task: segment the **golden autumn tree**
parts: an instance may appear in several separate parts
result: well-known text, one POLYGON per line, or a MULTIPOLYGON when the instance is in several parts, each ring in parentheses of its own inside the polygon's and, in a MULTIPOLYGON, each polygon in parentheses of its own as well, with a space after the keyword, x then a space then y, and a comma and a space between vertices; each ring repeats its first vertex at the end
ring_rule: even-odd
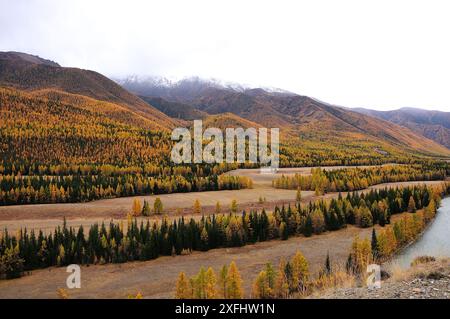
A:
POLYGON ((219 201, 216 202, 215 210, 215 214, 217 215, 221 214, 221 205, 219 201))
POLYGON ((193 213, 196 214, 201 214, 201 205, 199 200, 197 199, 196 199, 193 206, 193 213))
POLYGON ((230 264, 227 275, 226 285, 227 291, 227 298, 232 299, 242 299, 244 294, 244 292, 242 286, 242 280, 240 274, 236 265, 234 261, 233 260, 230 264))
POLYGON ((140 200, 137 198, 136 197, 133 201, 132 205, 131 214, 134 216, 140 216, 142 212, 142 209, 140 200))
POLYGON ((297 189, 296 196, 296 202, 299 203, 301 202, 302 196, 301 190, 299 186, 297 189))
POLYGON ((269 285, 269 281, 268 279, 267 272, 263 270, 258 275, 255 279, 253 285, 253 290, 252 294, 253 298, 262 299, 267 299, 271 298, 272 294, 272 290, 269 285))
POLYGON ((295 255, 292 258, 290 262, 292 277, 291 288, 295 291, 305 291, 308 285, 309 272, 309 268, 308 263, 306 259, 300 251, 297 251, 295 255))
POLYGON ((228 267, 225 265, 224 264, 220 271, 219 275, 218 284, 218 292, 220 297, 226 299, 227 299, 227 283, 228 271, 228 267))
POLYGON ((368 239, 360 240, 359 236, 355 236, 352 245, 347 266, 347 269, 352 271, 355 275, 361 275, 366 272, 367 267, 372 261, 373 256, 372 254, 371 243, 368 239))
POLYGON ((407 211, 411 213, 415 213, 416 211, 416 204, 414 200, 413 196, 410 196, 408 204, 407 211))
POLYGON ((176 285, 176 293, 175 298, 180 299, 187 299, 192 298, 192 289, 191 289, 189 281, 184 272, 180 272, 176 285))
POLYGON ((237 203, 238 202, 234 199, 233 199, 230 206, 230 209, 232 213, 237 213, 238 208, 237 203))
POLYGON ((436 211, 436 205, 434 200, 432 198, 429 203, 427 207, 425 207, 424 212, 424 222, 427 223, 433 219, 435 215, 436 211))
POLYGON ((206 272, 206 283, 205 288, 206 298, 208 299, 212 299, 217 298, 218 294, 217 287, 216 289, 217 279, 214 271, 210 266, 206 272))
POLYGON ((274 287, 274 294, 275 298, 287 298, 289 294, 289 284, 285 274, 286 263, 284 259, 281 259, 279 264, 278 269, 275 280, 274 287))
POLYGON ((205 267, 201 267, 199 272, 195 277, 193 283, 194 281, 194 298, 201 299, 206 299, 206 272, 204 268, 205 267))

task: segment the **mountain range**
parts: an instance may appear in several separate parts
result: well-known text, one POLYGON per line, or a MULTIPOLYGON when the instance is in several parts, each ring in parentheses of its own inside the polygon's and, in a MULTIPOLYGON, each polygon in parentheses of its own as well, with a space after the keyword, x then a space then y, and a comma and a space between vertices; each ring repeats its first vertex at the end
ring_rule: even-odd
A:
MULTIPOLYGON (((248 88, 236 85, 226 85, 197 78, 189 78, 176 82, 156 78, 145 78, 131 77, 118 81, 122 86, 151 103, 154 97, 165 100, 165 109, 155 106, 170 115, 174 115, 173 109, 182 110, 185 114, 177 113, 179 117, 190 120, 194 117, 204 118, 206 114, 214 114, 231 113, 243 118, 268 127, 281 127, 291 137, 299 137, 328 136, 347 138, 354 138, 383 141, 400 148, 411 148, 425 152, 449 152, 441 146, 449 147, 450 139, 444 133, 440 136, 431 134, 427 134, 437 119, 432 116, 430 111, 421 110, 421 112, 428 115, 429 121, 424 122, 420 114, 408 122, 416 125, 408 125, 392 116, 383 117, 364 112, 360 109, 350 109, 339 107, 308 97, 281 90, 267 90, 259 88, 248 88), (422 130, 417 128, 422 124, 422 130), (428 138, 438 142, 433 143, 428 138)), ((440 117, 444 120, 440 125, 444 128, 450 124, 450 120, 440 117)))
MULTIPOLYGON (((438 114, 423 110, 401 113, 388 113, 359 109, 353 110, 328 104, 309 97, 277 89, 251 88, 241 85, 191 78, 173 82, 160 78, 141 79, 134 77, 114 81, 94 71, 63 67, 55 62, 21 52, 0 52, 0 93, 2 118, 8 119, 0 125, 0 132, 10 144, 4 143, 1 150, 11 158, 23 156, 35 161, 24 146, 18 147, 18 137, 22 142, 35 132, 41 134, 40 139, 58 140, 57 147, 68 148, 76 136, 78 146, 65 153, 80 162, 92 160, 96 156, 101 157, 103 162, 115 161, 121 163, 127 160, 126 151, 136 160, 144 150, 130 149, 131 145, 138 147, 147 143, 143 129, 168 134, 174 127, 191 125, 193 119, 204 119, 205 126, 280 127, 282 148, 280 158, 285 165, 303 165, 349 163, 383 162, 428 157, 450 157, 448 113, 438 114), (115 157, 108 148, 108 143, 122 155, 115 157), (21 154, 14 154, 16 148, 21 150, 21 154), (95 149, 94 145, 101 145, 101 149, 95 149), (128 143, 128 136, 134 142, 128 143)), ((58 161, 58 150, 52 150, 50 158, 39 159, 58 161)), ((168 152, 167 141, 157 142, 163 152, 168 152)), ((44 145, 48 149, 52 149, 52 143, 47 141, 44 145)), ((152 157, 147 153, 138 162, 152 157)))

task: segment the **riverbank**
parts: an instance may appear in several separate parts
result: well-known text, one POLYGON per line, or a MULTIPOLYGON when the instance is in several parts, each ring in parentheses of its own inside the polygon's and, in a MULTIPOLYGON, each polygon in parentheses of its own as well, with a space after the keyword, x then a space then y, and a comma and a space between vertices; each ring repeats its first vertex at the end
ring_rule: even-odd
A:
POLYGON ((341 288, 324 292, 319 295, 311 296, 312 298, 327 299, 450 299, 450 258, 446 258, 431 262, 416 265, 408 269, 395 272, 392 277, 382 282, 380 289, 369 289, 365 287, 353 288, 341 288))
POLYGON ((450 196, 443 199, 435 217, 415 240, 400 250, 389 260, 383 264, 382 268, 389 278, 382 281, 380 289, 370 289, 363 287, 334 288, 326 291, 320 291, 311 297, 313 298, 362 299, 384 298, 429 299, 434 298, 450 299, 450 238, 448 232, 450 228, 450 196))
POLYGON ((442 199, 440 207, 435 217, 426 228, 421 235, 412 243, 397 253, 387 264, 387 268, 392 268, 399 267, 404 269, 409 267, 412 261, 417 257, 426 255, 438 258, 450 258, 450 239, 449 235, 450 227, 450 195, 442 199))

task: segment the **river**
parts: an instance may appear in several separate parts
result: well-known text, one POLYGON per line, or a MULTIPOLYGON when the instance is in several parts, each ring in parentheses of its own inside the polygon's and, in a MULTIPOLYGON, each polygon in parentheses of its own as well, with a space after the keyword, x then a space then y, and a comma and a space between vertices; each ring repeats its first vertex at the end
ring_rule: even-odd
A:
POLYGON ((393 259, 392 264, 400 266, 401 268, 405 268, 409 267, 412 261, 418 256, 424 256, 424 255, 436 257, 450 257, 450 197, 446 197, 442 201, 436 217, 430 226, 425 231, 423 235, 414 243, 408 247, 396 257, 393 259))

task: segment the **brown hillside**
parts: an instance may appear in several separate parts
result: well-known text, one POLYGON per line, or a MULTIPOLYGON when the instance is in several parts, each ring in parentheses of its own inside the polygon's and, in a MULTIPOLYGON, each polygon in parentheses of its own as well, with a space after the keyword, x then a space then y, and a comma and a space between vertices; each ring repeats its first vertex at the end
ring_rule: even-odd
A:
POLYGON ((124 106, 133 111, 138 113, 154 122, 160 123, 157 127, 151 128, 166 129, 174 127, 177 122, 148 104, 136 96, 127 91, 117 84, 99 73, 92 71, 75 68, 66 68, 53 65, 55 64, 40 62, 45 60, 22 53, 8 52, 0 52, 0 85, 29 91, 44 89, 49 89, 87 96, 98 100, 110 102, 124 106))

